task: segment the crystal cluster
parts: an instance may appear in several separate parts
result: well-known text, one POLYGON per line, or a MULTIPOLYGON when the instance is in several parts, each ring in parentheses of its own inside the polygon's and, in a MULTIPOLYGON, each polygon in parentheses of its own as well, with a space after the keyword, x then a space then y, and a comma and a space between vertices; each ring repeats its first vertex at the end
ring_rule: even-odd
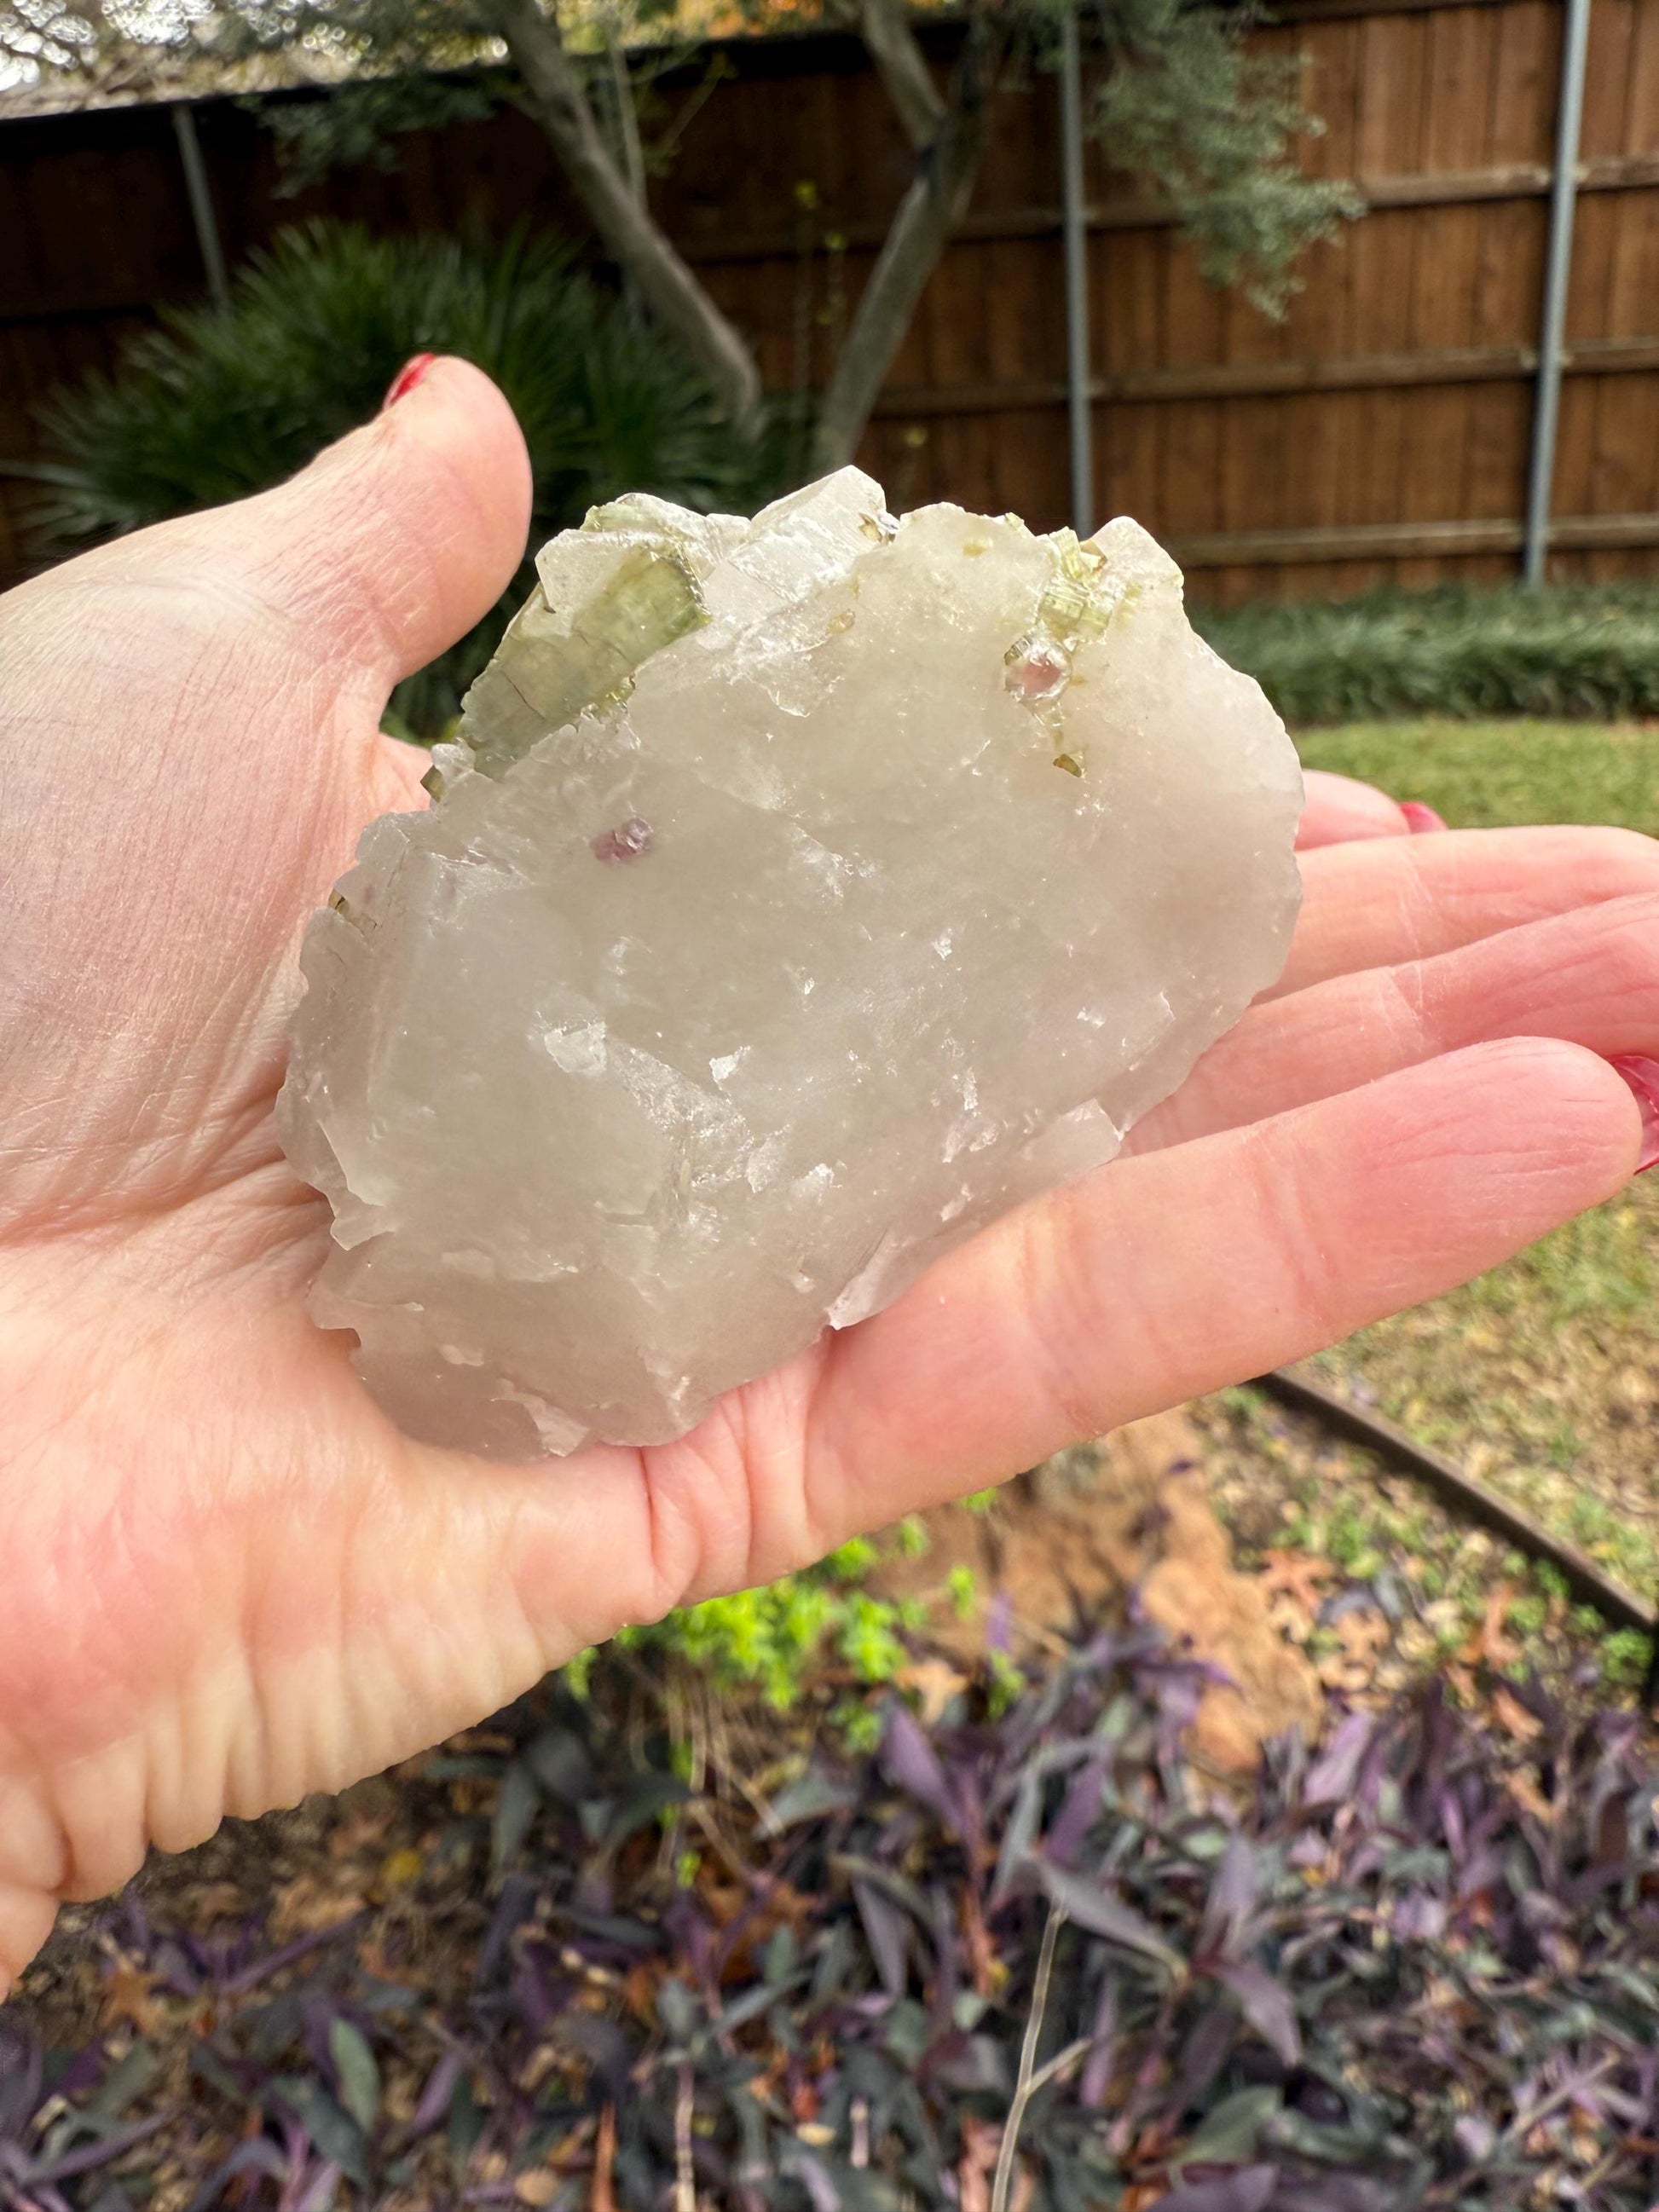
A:
POLYGON ((1012 1206, 1111 1158, 1132 1121, 1166 1094, 1282 966, 1299 897, 1292 845, 1302 789, 1294 750, 1261 694, 1192 634, 1175 565, 1135 523, 1115 520, 1088 544, 939 505, 894 522, 876 483, 848 468, 747 520, 692 514, 643 495, 618 499, 543 549, 538 586, 468 697, 456 741, 435 755, 432 811, 380 819, 309 933, 280 1125, 293 1164, 333 1205, 333 1243, 313 1297, 319 1322, 357 1332, 359 1367, 373 1393, 410 1434, 505 1458, 677 1437, 726 1391, 890 1303, 946 1250, 1012 1206))

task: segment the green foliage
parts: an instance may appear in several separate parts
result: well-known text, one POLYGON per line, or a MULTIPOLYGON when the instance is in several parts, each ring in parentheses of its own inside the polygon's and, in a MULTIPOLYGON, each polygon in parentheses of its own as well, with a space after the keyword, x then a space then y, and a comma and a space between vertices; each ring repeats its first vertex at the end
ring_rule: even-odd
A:
POLYGON ((925 1523, 919 1515, 910 1514, 897 1524, 896 1537, 902 1553, 907 1558, 917 1559, 925 1555, 929 1547, 929 1538, 925 1523))
POLYGON ((1509 1611, 1509 1625, 1514 1632, 1524 1638, 1533 1638, 1541 1633, 1546 1626, 1549 1613, 1549 1598, 1540 1590, 1519 1595, 1510 1601, 1509 1611))
POLYGON ((965 1563, 957 1563, 951 1567, 947 1577, 947 1591, 951 1604, 957 1620, 964 1622, 971 1619, 980 1602, 979 1582, 973 1568, 965 1563))
POLYGON ((267 104, 261 115, 279 145, 279 196, 293 196, 319 181, 331 167, 357 165, 390 173, 399 159, 398 135, 414 130, 433 130, 485 118, 498 104, 485 82, 412 70, 346 81, 324 100, 267 104))
MULTIPOLYGON (((579 520, 588 507, 626 489, 647 489, 699 509, 754 503, 765 462, 732 442, 707 390, 676 349, 579 270, 562 244, 520 235, 491 250, 430 237, 374 238, 361 227, 315 222, 284 233, 238 275, 229 310, 165 310, 161 328, 132 344, 113 380, 96 377, 53 404, 46 420, 56 461, 40 525, 58 550, 259 490, 288 477, 323 445, 374 413, 398 366, 418 351, 456 352, 475 362, 501 385, 526 434, 535 475, 533 543, 579 520)), ((404 725, 422 736, 441 731, 527 583, 526 571, 467 640, 400 689, 393 705, 404 725)))
POLYGON ((1304 177, 1294 161, 1295 141, 1322 130, 1298 97, 1299 60, 1251 55, 1243 44, 1256 12, 1192 4, 1192 0, 1097 0, 1097 23, 1115 64, 1097 96, 1092 123, 1113 166, 1151 176, 1169 197, 1182 226, 1196 245, 1202 272, 1212 283, 1238 286, 1263 313, 1279 316, 1297 287, 1291 267, 1306 245, 1333 234, 1341 219, 1359 214, 1362 203, 1346 183, 1304 177))
MULTIPOLYGON (((921 1624, 916 1607, 880 1597, 860 1586, 879 1554, 866 1539, 854 1539, 815 1566, 769 1584, 675 1611, 659 1625, 624 1631, 617 1641, 633 1650, 680 1657, 721 1686, 753 1686, 776 1710, 790 1709, 830 1662, 849 1668, 864 1684, 890 1683, 908 1661, 903 1635, 921 1624)), ((572 1682, 569 1665, 563 1678, 580 1693, 586 1686, 585 1670, 572 1682)), ((580 1657, 591 1667, 591 1653, 580 1657)))
POLYGON ((831 1724, 847 1753, 853 1756, 868 1756, 876 1753, 884 1732, 884 1716, 879 1702, 845 1698, 838 1702, 830 1716, 831 1724))
POLYGON ((1604 1641, 1601 1652, 1604 1675, 1607 1681, 1619 1686, 1635 1687, 1643 1681, 1648 1667, 1650 1646, 1649 1638, 1638 1630, 1623 1627, 1610 1633, 1604 1641))
POLYGON ((1196 624, 1224 658, 1257 678, 1280 713, 1290 721, 1313 724, 1431 714, 1463 719, 1513 715, 1607 720, 1659 714, 1659 591, 1646 584, 1551 588, 1443 588, 1425 592, 1381 591, 1340 602, 1255 602, 1231 610, 1194 609, 1196 624))
POLYGON ((988 1711, 994 1720, 1000 1718, 1024 1693, 1028 1686, 1024 1671, 1006 1651, 994 1647, 988 1654, 989 1680, 988 1697, 988 1711))
MULTIPOLYGON (((234 0, 216 10, 207 40, 217 52, 234 61, 287 52, 327 52, 343 71, 325 100, 265 103, 260 114, 281 145, 284 191, 295 191, 316 182, 335 163, 395 168, 399 134, 482 119, 513 99, 519 81, 496 31, 497 13, 483 0, 234 0)), ((560 37, 568 54, 606 56, 586 84, 596 119, 625 173, 629 167, 616 94, 648 108, 652 80, 703 41, 701 24, 677 33, 678 0, 578 0, 578 6, 560 9, 560 37), (618 78, 608 64, 611 53, 626 50, 627 67, 618 78)), ((639 147, 646 169, 658 169, 672 143, 639 147)), ((757 17, 763 10, 750 1, 741 11, 757 17)))

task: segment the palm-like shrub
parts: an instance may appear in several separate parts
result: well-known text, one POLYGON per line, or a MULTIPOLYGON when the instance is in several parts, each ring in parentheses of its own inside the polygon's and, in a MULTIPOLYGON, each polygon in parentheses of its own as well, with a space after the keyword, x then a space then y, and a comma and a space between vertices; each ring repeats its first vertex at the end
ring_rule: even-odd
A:
MULTIPOLYGON (((289 476, 321 447, 374 412, 400 364, 422 350, 460 354, 483 367, 505 390, 526 436, 536 479, 532 544, 623 489, 647 489, 697 508, 751 505, 764 489, 765 457, 732 438, 706 387, 675 347, 577 266, 568 246, 520 234, 490 250, 428 236, 374 237, 361 227, 318 222, 286 231, 238 273, 227 312, 205 307, 164 311, 161 326, 131 343, 113 378, 96 377, 52 403, 45 422, 53 451, 38 519, 46 549, 58 552, 260 489, 289 476)), ((497 608, 457 648, 398 688, 393 716, 412 732, 429 737, 442 727, 526 585, 521 574, 497 608)))

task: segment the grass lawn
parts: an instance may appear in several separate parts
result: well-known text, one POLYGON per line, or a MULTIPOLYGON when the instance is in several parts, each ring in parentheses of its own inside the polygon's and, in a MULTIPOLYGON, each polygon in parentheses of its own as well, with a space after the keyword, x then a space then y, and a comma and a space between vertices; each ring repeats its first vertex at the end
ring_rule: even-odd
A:
POLYGON ((1301 732, 1297 739, 1305 766, 1336 770, 1379 785, 1398 797, 1427 802, 1455 827, 1558 822, 1620 823, 1659 836, 1659 724, 1564 723, 1518 720, 1484 723, 1426 720, 1356 724, 1301 732))
MULTIPOLYGON (((1325 1369, 1581 1544, 1644 1595, 1659 1589, 1659 1183, 1650 1176, 1516 1259, 1460 1291, 1364 1331, 1322 1358, 1325 1369)), ((1513 720, 1490 724, 1426 721, 1358 725, 1304 732, 1298 740, 1306 765, 1337 769, 1434 805, 1454 826, 1556 821, 1617 823, 1659 835, 1659 726, 1513 720)))

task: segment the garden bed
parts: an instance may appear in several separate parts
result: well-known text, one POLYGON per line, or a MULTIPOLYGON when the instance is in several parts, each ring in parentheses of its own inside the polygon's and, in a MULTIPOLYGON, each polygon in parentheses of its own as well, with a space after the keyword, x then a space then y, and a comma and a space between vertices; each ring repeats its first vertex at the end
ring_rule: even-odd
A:
POLYGON ((1018 1692, 971 1687, 930 1729, 891 1702, 875 1755, 849 1759, 812 1729, 776 1723, 767 1769, 709 1775, 696 1794, 623 1665, 605 1671, 586 1703, 551 1687, 390 1783, 222 1838, 63 1937, 0 2022, 0 2174, 17 2204, 179 2212, 211 2204, 490 2203, 681 2212, 1410 2212, 1410 2207, 1574 2203, 1591 2212, 1638 2212, 1659 2185, 1659 1870, 1650 1769, 1628 1715, 1574 1728, 1541 1693, 1526 1693, 1530 1737, 1490 1735, 1427 1692, 1334 1718, 1318 1749, 1280 1748, 1249 1792, 1218 1791, 1185 1766, 1177 1747, 1204 1686, 1202 1671, 1134 1626, 1085 1638, 1018 1692))

